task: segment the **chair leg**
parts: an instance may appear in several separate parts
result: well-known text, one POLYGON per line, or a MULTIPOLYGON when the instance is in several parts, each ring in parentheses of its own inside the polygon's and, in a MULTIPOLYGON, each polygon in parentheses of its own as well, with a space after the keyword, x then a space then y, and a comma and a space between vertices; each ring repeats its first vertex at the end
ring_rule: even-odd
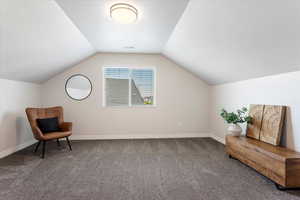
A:
POLYGON ((40 145, 41 141, 38 141, 38 142, 35 148, 34 153, 36 153, 40 145))
POLYGON ((61 146, 60 143, 59 139, 57 139, 57 146, 60 147, 61 146))
POLYGON ((45 155, 46 141, 44 139, 43 144, 42 157, 44 160, 45 155))
POLYGON ((70 151, 72 151, 72 148, 69 140, 67 136, 66 138, 70 151))

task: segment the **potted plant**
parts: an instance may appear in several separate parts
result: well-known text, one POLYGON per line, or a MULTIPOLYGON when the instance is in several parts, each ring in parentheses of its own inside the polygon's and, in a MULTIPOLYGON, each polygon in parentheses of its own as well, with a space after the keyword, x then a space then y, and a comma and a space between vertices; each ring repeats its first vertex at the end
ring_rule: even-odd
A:
POLYGON ((229 125, 228 130, 232 135, 236 136, 240 136, 242 131, 242 129, 239 124, 246 123, 251 123, 252 119, 253 118, 248 115, 248 109, 245 107, 241 108, 243 109, 238 109, 236 113, 232 112, 228 112, 224 109, 223 108, 221 112, 220 115, 229 125))

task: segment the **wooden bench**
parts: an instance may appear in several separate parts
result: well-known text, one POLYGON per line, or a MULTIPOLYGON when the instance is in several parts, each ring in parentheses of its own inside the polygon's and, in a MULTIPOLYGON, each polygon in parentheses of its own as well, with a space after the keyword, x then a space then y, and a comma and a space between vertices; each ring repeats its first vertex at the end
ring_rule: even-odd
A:
POLYGON ((281 190, 287 189, 291 189, 300 188, 300 153, 293 151, 283 147, 275 146, 265 143, 261 141, 243 136, 238 137, 227 135, 226 138, 226 150, 229 156, 237 159, 247 165, 253 168, 257 171, 270 179, 275 182, 276 187, 281 190))

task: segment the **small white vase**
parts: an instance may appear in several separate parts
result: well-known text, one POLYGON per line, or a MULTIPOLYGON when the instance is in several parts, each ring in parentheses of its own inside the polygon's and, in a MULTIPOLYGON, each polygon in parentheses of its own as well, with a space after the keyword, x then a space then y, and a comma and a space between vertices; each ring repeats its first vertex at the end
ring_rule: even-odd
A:
POLYGON ((242 132, 242 128, 237 124, 230 124, 228 128, 228 131, 231 135, 236 136, 240 136, 242 132))

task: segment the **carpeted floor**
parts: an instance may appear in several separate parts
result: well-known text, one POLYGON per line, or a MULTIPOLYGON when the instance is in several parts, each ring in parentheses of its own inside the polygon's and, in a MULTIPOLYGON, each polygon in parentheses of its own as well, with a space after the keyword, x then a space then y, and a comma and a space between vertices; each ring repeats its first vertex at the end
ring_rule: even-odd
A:
POLYGON ((68 150, 66 143, 62 143, 62 147, 58 148, 55 142, 48 145, 46 157, 43 161, 37 154, 32 153, 34 146, 28 148, 0 160, 0 200, 111 200, 230 200, 262 200, 266 199, 273 200, 285 200, 300 199, 300 191, 290 191, 286 192, 278 191, 272 182, 236 160, 229 159, 224 152, 224 145, 208 138, 201 139, 173 139, 139 140, 88 141, 72 141, 73 151, 68 150))

